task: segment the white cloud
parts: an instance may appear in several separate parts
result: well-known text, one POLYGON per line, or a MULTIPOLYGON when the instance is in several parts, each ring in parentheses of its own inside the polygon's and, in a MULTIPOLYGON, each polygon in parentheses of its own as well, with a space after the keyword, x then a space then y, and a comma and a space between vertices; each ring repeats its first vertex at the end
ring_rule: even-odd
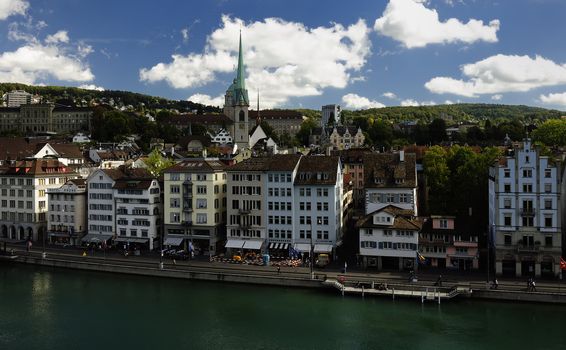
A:
POLYGON ((432 101, 425 101, 419 102, 413 99, 404 99, 406 100, 402 100, 400 103, 401 106, 431 106, 436 105, 436 102, 432 101))
POLYGON ((105 88, 101 87, 102 86, 97 86, 93 84, 83 84, 79 86, 79 88, 88 90, 105 91, 105 88))
POLYGON ((203 53, 192 53, 188 55, 173 55, 170 63, 159 63, 153 67, 140 69, 140 80, 148 82, 166 81, 175 88, 192 88, 205 85, 218 79, 218 75, 224 73, 234 73, 238 50, 238 31, 242 28, 244 55, 247 73, 246 84, 250 92, 260 89, 262 93, 262 105, 268 108, 284 104, 291 98, 296 97, 320 95, 326 87, 345 88, 352 79, 351 74, 363 68, 370 53, 369 29, 363 19, 347 27, 336 23, 329 27, 308 28, 301 23, 289 22, 276 18, 271 18, 247 24, 240 19, 222 16, 222 26, 209 35, 203 53))
POLYGON ((397 99, 396 93, 395 95, 393 92, 386 92, 382 94, 382 96, 390 99, 397 99))
POLYGON ((69 41, 69 37, 67 31, 61 30, 52 35, 48 35, 46 39, 45 38, 45 43, 50 44, 64 43, 68 43, 69 41))
POLYGON ((425 86, 429 91, 439 94, 449 93, 462 96, 473 97, 484 94, 496 94, 508 92, 525 92, 540 87, 566 84, 566 64, 559 64, 540 56, 533 58, 527 56, 505 55, 499 54, 475 63, 463 65, 461 69, 464 76, 468 78, 467 80, 457 79, 446 77, 436 77, 427 82, 425 86))
POLYGON ((9 17, 13 15, 24 15, 29 7, 29 3, 24 0, 0 0, 0 20, 4 20, 9 17))
POLYGON ((407 48, 423 47, 430 44, 441 44, 458 42, 471 43, 478 41, 497 42, 497 34, 500 24, 499 20, 491 20, 487 26, 482 20, 470 19, 466 24, 455 18, 451 18, 445 21, 440 20, 437 11, 426 7, 426 1, 420 0, 390 0, 382 16, 375 21, 374 29, 381 34, 400 42, 407 48))
POLYGON ((566 92, 562 93, 554 93, 546 95, 540 95, 540 99, 542 103, 550 105, 554 105, 564 107, 566 107, 566 92))
POLYGON ((496 94, 496 95, 491 96, 491 100, 496 101, 500 101, 503 97, 504 96, 500 94, 496 94))
POLYGON ((181 30, 181 32, 184 44, 185 43, 187 43, 189 39, 189 29, 187 28, 185 28, 181 30))
POLYGON ((204 105, 220 107, 224 105, 224 96, 221 95, 213 98, 209 95, 203 94, 194 94, 187 99, 187 100, 195 103, 199 103, 204 105))
POLYGON ((385 107, 385 105, 377 101, 366 98, 353 93, 348 94, 343 96, 342 101, 345 105, 346 108, 356 110, 372 108, 380 108, 385 107))
POLYGON ((17 49, 17 50, 0 54, 0 81, 5 82, 16 82, 28 84, 35 84, 49 77, 52 77, 59 80, 79 82, 92 80, 94 77, 89 67, 77 59, 70 56, 66 55, 65 50, 53 45, 46 45, 30 43, 17 49))

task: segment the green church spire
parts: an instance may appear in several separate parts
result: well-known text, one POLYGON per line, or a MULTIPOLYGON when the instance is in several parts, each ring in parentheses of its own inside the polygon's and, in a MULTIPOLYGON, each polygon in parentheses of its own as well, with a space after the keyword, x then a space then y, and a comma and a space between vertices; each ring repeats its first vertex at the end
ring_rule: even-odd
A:
POLYGON ((240 32, 239 43, 238 66, 237 71, 236 78, 234 82, 234 101, 236 105, 242 105, 249 106, 249 102, 248 93, 245 86, 245 72, 243 56, 242 41, 241 30, 240 32))

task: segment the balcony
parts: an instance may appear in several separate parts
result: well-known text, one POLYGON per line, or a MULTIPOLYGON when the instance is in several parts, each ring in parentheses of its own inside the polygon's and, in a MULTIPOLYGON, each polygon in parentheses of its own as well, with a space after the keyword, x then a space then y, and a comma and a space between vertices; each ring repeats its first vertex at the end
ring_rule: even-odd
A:
POLYGON ((540 249, 540 244, 530 245, 518 244, 517 247, 517 252, 520 253, 537 253, 540 249))
POLYGON ((188 206, 184 206, 183 208, 183 212, 190 213, 194 212, 193 211, 193 208, 188 206))
POLYGON ((535 211, 534 208, 521 208, 521 216, 533 216, 535 215, 535 211))
POLYGON ((193 222, 191 221, 182 221, 181 224, 182 225, 187 227, 192 226, 193 222))
POLYGON ((250 214, 251 210, 249 209, 239 209, 239 214, 246 214, 244 215, 250 214))

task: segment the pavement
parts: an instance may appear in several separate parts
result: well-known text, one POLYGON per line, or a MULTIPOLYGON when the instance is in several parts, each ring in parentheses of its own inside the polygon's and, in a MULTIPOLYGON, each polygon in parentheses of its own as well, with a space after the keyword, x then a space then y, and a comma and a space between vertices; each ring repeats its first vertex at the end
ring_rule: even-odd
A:
MULTIPOLYGON (((373 281, 377 283, 390 283, 433 287, 440 274, 442 275, 442 286, 447 287, 457 285, 466 285, 475 290, 491 288, 491 283, 487 283, 487 274, 479 272, 459 273, 455 271, 420 271, 417 275, 417 282, 409 282, 409 273, 396 271, 370 271, 348 266, 346 273, 343 273, 343 266, 339 267, 336 263, 323 269, 315 268, 314 272, 318 279, 336 278, 342 278, 351 283, 369 283, 373 281)), ((164 268, 185 271, 220 272, 226 274, 246 274, 260 276, 278 276, 284 278, 311 279, 311 270, 307 267, 281 267, 280 272, 275 266, 263 266, 217 262, 210 262, 208 257, 197 257, 191 260, 174 260, 163 257, 164 268)), ((112 249, 104 251, 98 250, 92 251, 77 247, 49 246, 44 247, 49 258, 57 258, 69 260, 86 261, 155 268, 159 265, 160 260, 159 253, 143 253, 138 256, 134 255, 124 256, 122 252, 112 249), (87 256, 82 256, 85 251, 87 256)), ((505 291, 527 291, 527 278, 506 278, 498 277, 498 290, 505 291)), ((566 285, 559 281, 536 279, 536 290, 540 292, 566 294, 566 285)), ((15 255, 26 255, 41 256, 44 248, 34 245, 29 253, 24 244, 7 244, 7 254, 13 249, 15 255)))

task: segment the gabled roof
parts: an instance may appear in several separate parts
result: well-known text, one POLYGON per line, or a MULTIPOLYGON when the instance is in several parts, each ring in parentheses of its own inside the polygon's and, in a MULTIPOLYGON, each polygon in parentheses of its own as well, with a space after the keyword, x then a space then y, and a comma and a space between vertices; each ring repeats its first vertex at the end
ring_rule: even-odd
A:
POLYGON ((353 148, 345 150, 331 150, 331 154, 335 156, 339 156, 343 164, 350 163, 363 164, 363 159, 364 155, 373 152, 368 148, 353 148))
POLYGON ((226 171, 293 171, 301 158, 301 155, 291 154, 278 154, 267 157, 257 157, 249 158, 239 163, 232 165, 226 171))
MULTIPOLYGON (((303 121, 303 116, 300 112, 293 110, 260 110, 260 116, 262 119, 267 121, 272 120, 298 120, 303 121)), ((258 111, 256 110, 250 110, 248 113, 249 120, 254 122, 256 118, 257 120, 258 111)))
POLYGON ((227 168, 225 164, 217 160, 184 160, 164 170, 164 173, 181 173, 204 172, 208 172, 221 171, 227 168))
POLYGON ((34 176, 41 175, 48 175, 59 176, 63 174, 68 176, 71 175, 76 175, 73 170, 63 164, 56 159, 35 159, 31 160, 16 161, 15 164, 9 166, 3 174, 10 175, 34 176))
POLYGON ((461 217, 456 217, 454 221, 454 229, 433 229, 432 225, 433 223, 433 218, 438 218, 440 217, 431 216, 430 218, 426 218, 423 224, 421 232, 427 234, 455 235, 456 234, 465 237, 473 236, 477 236, 486 229, 481 228, 481 221, 469 216, 461 217))
POLYGON ((338 167, 340 163, 339 157, 335 156, 324 156, 316 155, 314 156, 303 156, 301 158, 295 179, 295 185, 334 185, 337 181, 337 177, 338 167))
POLYGON ((422 226, 421 221, 414 217, 413 211, 400 208, 392 205, 389 205, 366 215, 358 220, 355 227, 362 228, 376 228, 391 229, 414 230, 420 230, 422 226), (385 224, 373 224, 373 216, 382 212, 384 212, 393 216, 394 217, 393 224, 389 225, 385 224))
POLYGON ((364 179, 366 188, 413 188, 417 187, 416 163, 416 158, 415 154, 404 154, 404 160, 400 161, 400 154, 396 153, 371 153, 364 155, 364 179))

